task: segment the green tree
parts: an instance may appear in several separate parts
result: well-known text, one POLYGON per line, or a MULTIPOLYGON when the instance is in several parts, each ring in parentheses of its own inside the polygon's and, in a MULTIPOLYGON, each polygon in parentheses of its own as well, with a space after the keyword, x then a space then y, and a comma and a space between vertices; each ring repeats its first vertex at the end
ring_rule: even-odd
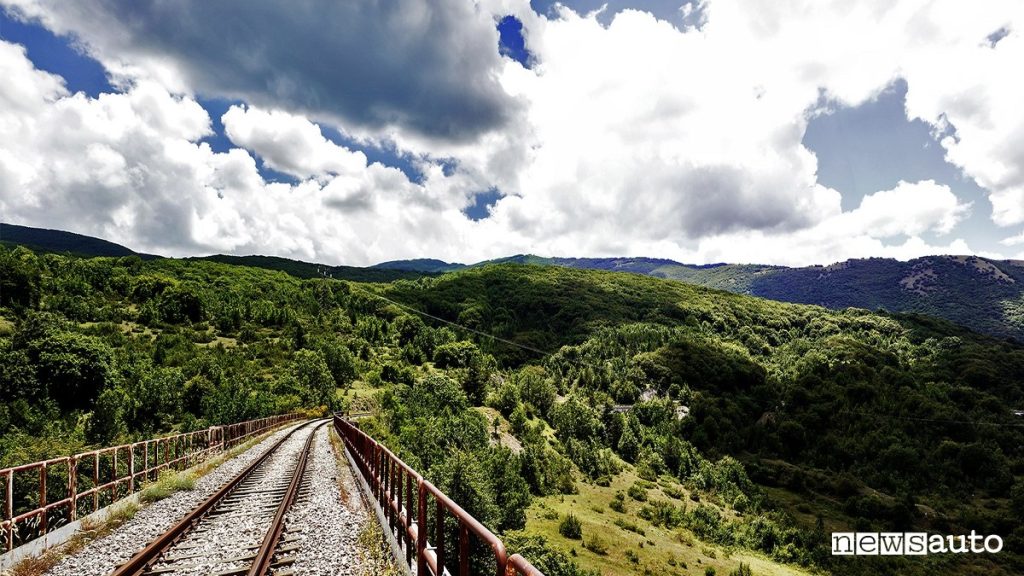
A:
POLYGON ((335 381, 323 356, 319 351, 304 349, 295 353, 292 366, 292 373, 300 388, 304 401, 313 405, 331 407, 334 403, 335 381))

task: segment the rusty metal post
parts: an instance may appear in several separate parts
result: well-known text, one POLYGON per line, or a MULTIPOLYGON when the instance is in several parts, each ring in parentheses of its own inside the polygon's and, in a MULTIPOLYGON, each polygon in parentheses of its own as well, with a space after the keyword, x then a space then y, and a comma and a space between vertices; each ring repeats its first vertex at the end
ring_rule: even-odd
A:
POLYGON ((68 459, 68 491, 70 502, 70 508, 69 513, 71 523, 77 519, 77 467, 79 458, 76 454, 68 459))
POLYGON ((418 524, 416 550, 417 562, 417 575, 427 576, 426 547, 427 549, 427 523, 426 500, 426 488, 421 478, 418 482, 418 499, 417 512, 418 524))
POLYGON ((47 531, 47 526, 48 522, 46 506, 47 504, 47 466, 45 462, 43 462, 39 469, 40 470, 39 477, 40 500, 39 507, 41 509, 40 534, 45 534, 47 531))
POLYGON ((143 467, 142 471, 143 475, 143 484, 148 480, 148 448, 149 440, 143 442, 143 467))
POLYGON ((121 480, 118 469, 118 447, 114 447, 112 459, 112 474, 111 478, 113 483, 111 498, 111 502, 118 500, 118 488, 121 480))
MULTIPOLYGON (((392 534, 396 534, 396 516, 398 515, 395 510, 395 491, 396 469, 395 462, 389 458, 388 458, 387 462, 389 470, 388 493, 388 509, 390 521, 390 527, 392 534)), ((397 500, 400 504, 400 499, 397 500)))
POLYGON ((128 460, 126 465, 127 475, 129 482, 129 494, 133 493, 136 485, 134 479, 136 458, 135 457, 135 450, 136 446, 134 443, 128 445, 128 460))
POLYGON ((7 539, 8 549, 11 550, 14 548, 13 543, 13 477, 14 473, 11 469, 7 474, 5 505, 5 520, 9 521, 7 529, 7 539))
POLYGON ((444 574, 445 554, 445 543, 444 516, 445 512, 443 503, 440 498, 435 498, 436 504, 436 532, 435 536, 436 574, 440 575, 444 574))
MULTIPOLYGON (((418 518, 414 519, 413 513, 412 496, 412 485, 413 477, 406 471, 406 514, 410 525, 417 524, 418 518)), ((411 538, 407 530, 405 539, 406 545, 406 558, 407 564, 412 565, 412 555, 416 544, 411 538)))
MULTIPOLYGON (((459 533, 458 537, 459 541, 459 576, 469 576, 470 561, 469 552, 469 536, 467 527, 465 523, 459 520, 459 533)), ((499 565, 498 570, 500 575, 501 568, 499 565)))
POLYGON ((98 488, 100 484, 99 481, 99 451, 93 453, 94 458, 93 483, 93 505, 92 512, 96 512, 99 508, 99 492, 98 488))

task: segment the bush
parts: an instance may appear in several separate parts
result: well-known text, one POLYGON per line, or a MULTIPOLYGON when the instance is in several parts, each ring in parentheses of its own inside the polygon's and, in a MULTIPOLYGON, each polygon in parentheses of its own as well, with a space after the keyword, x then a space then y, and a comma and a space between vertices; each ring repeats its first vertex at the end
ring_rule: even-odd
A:
POLYGON ((741 562, 738 567, 729 572, 729 576, 753 576, 753 573, 749 565, 741 562))
POLYGON ((582 538, 582 527, 581 523, 577 517, 571 513, 570 513, 562 519, 559 525, 559 533, 566 538, 578 540, 582 538))
POLYGON ((638 501, 644 502, 648 499, 647 492, 643 487, 636 483, 635 483, 629 487, 628 491, 628 495, 632 498, 638 501))
POLYGON ((614 524, 620 528, 637 534, 643 536, 645 535, 645 531, 637 525, 631 522, 621 519, 615 519, 614 524))
POLYGON ((594 535, 584 542, 584 547, 594 553, 602 556, 607 554, 608 548, 606 543, 598 535, 594 535))

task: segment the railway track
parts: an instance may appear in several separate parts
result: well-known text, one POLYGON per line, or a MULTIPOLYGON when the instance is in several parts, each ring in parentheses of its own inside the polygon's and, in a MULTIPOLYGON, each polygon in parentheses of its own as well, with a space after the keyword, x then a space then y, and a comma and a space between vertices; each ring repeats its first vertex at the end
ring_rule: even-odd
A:
POLYGON ((290 432, 168 530, 115 570, 110 576, 268 576, 287 576, 295 559, 290 553, 297 549, 298 534, 302 526, 285 526, 285 517, 291 506, 302 499, 308 477, 304 474, 315 432, 329 421, 308 423, 290 432))

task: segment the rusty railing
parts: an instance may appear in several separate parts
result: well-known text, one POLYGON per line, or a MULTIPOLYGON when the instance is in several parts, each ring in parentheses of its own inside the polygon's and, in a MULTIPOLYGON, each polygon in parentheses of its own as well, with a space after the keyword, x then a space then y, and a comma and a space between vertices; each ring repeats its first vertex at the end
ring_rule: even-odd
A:
POLYGON ((334 424, 383 513, 389 528, 404 553, 407 566, 416 568, 417 576, 440 576, 456 573, 460 576, 480 573, 474 562, 489 557, 486 572, 498 576, 545 576, 517 553, 509 557, 502 541, 458 505, 389 450, 342 417, 335 415, 334 424), (455 548, 450 548, 446 542, 449 532, 455 532, 455 548))
POLYGON ((59 457, 0 470, 0 489, 4 501, 0 526, 0 552, 6 552, 100 509, 141 489, 146 482, 155 480, 164 469, 183 470, 203 461, 211 455, 231 448, 266 430, 300 418, 301 414, 295 413, 254 420, 122 445, 103 448, 70 456, 59 457))

